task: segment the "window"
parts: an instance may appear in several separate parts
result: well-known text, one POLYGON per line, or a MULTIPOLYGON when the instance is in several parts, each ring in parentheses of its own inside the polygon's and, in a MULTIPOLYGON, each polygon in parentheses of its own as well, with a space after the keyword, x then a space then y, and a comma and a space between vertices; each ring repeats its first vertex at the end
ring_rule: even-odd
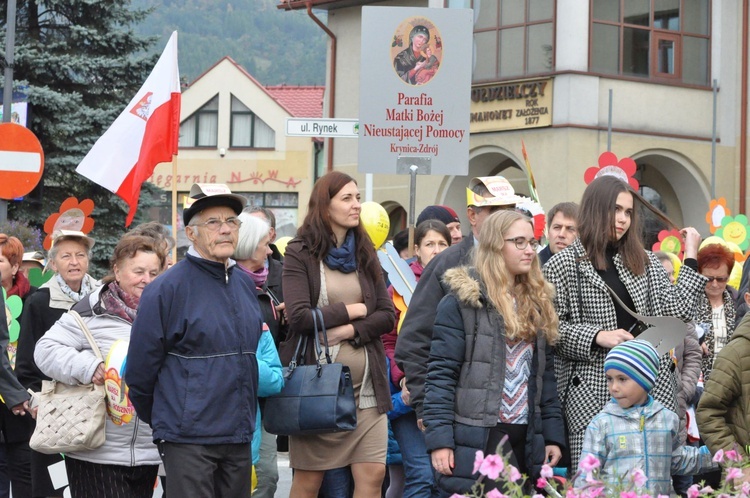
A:
POLYGON ((275 144, 275 132, 236 97, 232 96, 231 111, 231 136, 230 147, 274 148, 275 144))
POLYGON ((215 147, 217 144, 218 128, 218 106, 219 100, 217 95, 192 115, 181 123, 180 128, 179 147, 215 147))
POLYGON ((551 72, 553 68, 553 48, 555 0, 448 0, 446 5, 450 7, 463 8, 468 7, 474 9, 474 60, 472 82, 494 81, 551 72))
POLYGON ((688 84, 709 85, 710 15, 710 0, 591 0, 591 14, 592 20, 590 44, 591 48, 590 68, 593 72, 654 79, 677 81, 688 84))
POLYGON ((296 234, 297 228, 298 206, 298 198, 299 194, 295 192, 282 192, 266 193, 258 192, 246 193, 238 192, 248 199, 248 206, 260 206, 270 208, 276 218, 276 226, 277 238, 288 236, 292 237, 296 234))

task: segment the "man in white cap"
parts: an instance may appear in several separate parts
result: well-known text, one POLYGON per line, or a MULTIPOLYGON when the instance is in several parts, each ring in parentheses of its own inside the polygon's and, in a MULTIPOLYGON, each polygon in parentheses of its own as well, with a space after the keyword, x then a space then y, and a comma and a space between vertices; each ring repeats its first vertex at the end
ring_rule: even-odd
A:
MULTIPOLYGON (((468 263, 473 249, 477 244, 482 224, 491 213, 501 209, 514 209, 517 203, 523 202, 525 198, 516 195, 508 180, 500 175, 493 177, 480 177, 472 179, 467 190, 467 215, 471 228, 471 234, 463 239, 460 243, 453 245, 436 256, 425 269, 413 295, 396 344, 395 359, 404 372, 411 405, 414 409, 417 421, 421 428, 423 394, 432 337, 432 328, 438 303, 448 293, 441 280, 446 270, 468 263)), ((407 449, 427 455, 423 440, 414 436, 412 448, 407 449)), ((431 482, 425 482, 414 496, 427 497, 431 495, 431 482)))
POLYGON ((241 271, 234 271, 235 263, 231 258, 237 244, 241 222, 238 217, 245 205, 245 198, 232 193, 224 184, 196 184, 191 188, 190 197, 194 202, 183 213, 186 235, 192 244, 184 260, 175 265, 146 288, 132 330, 125 376, 131 400, 140 418, 151 425, 167 473, 170 496, 191 497, 221 496, 250 497, 251 443, 255 422, 257 401, 258 367, 255 354, 262 329, 262 319, 253 281, 241 271))

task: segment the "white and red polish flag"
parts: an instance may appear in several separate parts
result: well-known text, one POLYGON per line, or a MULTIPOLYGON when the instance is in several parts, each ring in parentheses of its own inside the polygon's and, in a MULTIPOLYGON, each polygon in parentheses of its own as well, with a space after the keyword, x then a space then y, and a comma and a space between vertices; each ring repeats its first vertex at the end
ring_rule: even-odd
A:
POLYGON ((171 36, 164 51, 140 90, 109 128, 97 141, 76 169, 78 173, 113 192, 126 201, 130 208, 126 221, 126 226, 130 225, 137 209, 142 183, 151 176, 157 164, 171 161, 178 150, 180 115, 180 90, 176 30, 171 36))

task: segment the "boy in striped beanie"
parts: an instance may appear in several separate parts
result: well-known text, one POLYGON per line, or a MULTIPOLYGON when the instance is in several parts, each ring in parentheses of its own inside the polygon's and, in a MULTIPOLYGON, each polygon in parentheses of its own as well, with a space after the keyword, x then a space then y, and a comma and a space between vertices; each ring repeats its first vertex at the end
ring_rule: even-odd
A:
POLYGON ((678 441, 679 420, 677 415, 652 398, 649 393, 654 386, 659 372, 660 357, 653 346, 646 341, 635 339, 617 345, 607 354, 604 365, 607 384, 612 399, 590 423, 585 432, 579 472, 576 476, 576 487, 587 486, 587 477, 591 477, 592 456, 600 462, 598 479, 611 486, 633 481, 639 487, 653 495, 673 495, 671 475, 693 475, 718 468, 706 446, 698 448, 680 445, 678 441))

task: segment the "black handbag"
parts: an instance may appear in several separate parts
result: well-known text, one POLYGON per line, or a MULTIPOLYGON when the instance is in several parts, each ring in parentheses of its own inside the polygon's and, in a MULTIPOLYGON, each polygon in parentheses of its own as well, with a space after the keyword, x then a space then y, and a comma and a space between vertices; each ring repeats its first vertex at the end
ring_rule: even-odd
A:
POLYGON ((357 424, 355 400, 350 368, 339 363, 331 363, 325 327, 321 310, 314 308, 312 312, 314 327, 313 337, 300 337, 290 364, 284 370, 285 386, 279 394, 266 398, 263 422, 266 431, 272 434, 292 436, 330 433, 355 430, 357 424), (303 365, 307 344, 311 339, 314 343, 316 361, 314 365, 303 365), (321 363, 320 356, 322 351, 319 336, 319 331, 323 337, 327 363, 321 363), (296 362, 300 358, 300 365, 296 362))

